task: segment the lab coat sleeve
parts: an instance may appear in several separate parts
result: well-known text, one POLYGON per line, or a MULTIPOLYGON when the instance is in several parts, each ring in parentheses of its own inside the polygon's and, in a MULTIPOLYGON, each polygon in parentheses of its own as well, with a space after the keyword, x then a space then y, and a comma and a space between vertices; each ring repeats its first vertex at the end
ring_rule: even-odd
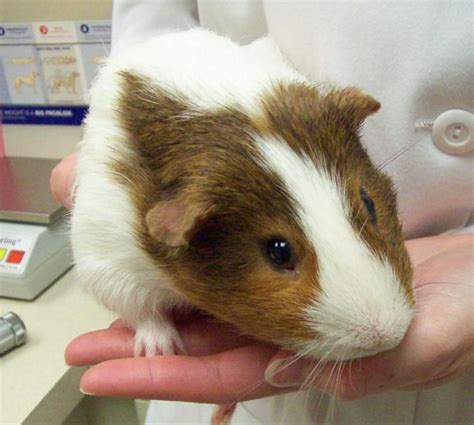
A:
POLYGON ((116 54, 125 48, 133 44, 145 41, 154 36, 170 32, 189 29, 199 24, 197 3, 196 0, 114 0, 113 7, 112 34, 112 55, 116 54))
POLYGON ((466 226, 466 227, 454 229, 447 232, 445 232, 445 234, 458 235, 464 234, 465 235, 474 235, 474 224, 473 224, 466 226))

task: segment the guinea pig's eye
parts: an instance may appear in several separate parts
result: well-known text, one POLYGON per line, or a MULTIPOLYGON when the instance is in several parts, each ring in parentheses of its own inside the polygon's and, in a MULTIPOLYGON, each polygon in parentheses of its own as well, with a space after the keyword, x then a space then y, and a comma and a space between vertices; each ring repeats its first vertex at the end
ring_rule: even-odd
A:
POLYGON ((372 199, 367 192, 363 187, 361 187, 360 192, 360 196, 363 203, 369 216, 369 220, 372 224, 376 224, 377 222, 377 215, 374 201, 372 199))
POLYGON ((288 241, 282 238, 276 237, 271 239, 266 242, 265 252, 266 256, 272 265, 280 269, 287 270, 294 270, 295 266, 294 261, 294 257, 293 252, 290 245, 288 241))

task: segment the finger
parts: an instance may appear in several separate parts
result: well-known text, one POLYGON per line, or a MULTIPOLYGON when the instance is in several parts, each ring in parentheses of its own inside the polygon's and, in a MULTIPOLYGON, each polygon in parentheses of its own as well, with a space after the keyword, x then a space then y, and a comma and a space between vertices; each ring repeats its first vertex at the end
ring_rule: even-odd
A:
POLYGON ((116 319, 116 320, 112 322, 109 326, 109 330, 111 328, 128 328, 128 327, 125 322, 121 319, 116 319))
MULTIPOLYGON (((84 334, 74 339, 66 348, 65 359, 67 364, 77 366, 95 364, 106 360, 129 357, 133 357, 134 337, 134 332, 125 326, 123 321, 119 320, 112 323, 108 329, 98 330, 84 334)), ((207 355, 235 348, 250 343, 251 339, 238 335, 233 329, 227 326, 205 318, 199 318, 186 322, 181 322, 177 326, 187 352, 192 355, 197 356, 207 355)))
POLYGON ((450 373, 446 375, 439 378, 435 379, 429 381, 407 386, 405 387, 399 388, 399 390, 404 391, 419 391, 429 389, 440 386, 453 380, 457 378, 461 375, 461 371, 455 371, 457 372, 450 373))
POLYGON ((134 332, 125 327, 109 327, 111 328, 90 332, 79 336, 69 343, 65 351, 65 360, 68 365, 80 366, 98 363, 106 360, 133 356, 134 332))
POLYGON ((268 383, 279 388, 307 389, 312 388, 316 388, 321 391, 332 394, 341 399, 349 399, 352 388, 348 385, 350 382, 350 364, 347 362, 339 362, 331 361, 323 362, 317 359, 303 358, 296 360, 292 354, 284 350, 279 350, 271 359, 265 373, 265 378, 268 383))
POLYGON ((256 341, 252 338, 247 336, 241 335, 235 328, 228 324, 219 323, 212 318, 198 317, 192 320, 177 323, 177 328, 182 338, 188 354, 195 356, 202 356, 217 353, 250 344, 268 345, 262 342, 256 341))
POLYGON ((268 363, 274 352, 274 347, 258 345, 239 348, 205 357, 173 356, 160 356, 152 358, 120 359, 108 361, 95 366, 85 372, 81 380, 81 390, 88 394, 139 398, 214 403, 220 404, 269 396, 287 391, 270 385, 263 380, 263 374, 268 363))
POLYGON ((434 256, 452 249, 454 247, 471 243, 473 235, 441 235, 439 236, 435 236, 409 240, 406 241, 406 246, 412 262, 415 266, 425 261, 434 256))
POLYGON ((75 176, 75 172, 77 160, 77 154, 72 154, 63 159, 53 170, 50 177, 50 189, 53 196, 57 201, 63 204, 66 208, 70 209, 73 205, 72 194, 72 189, 75 176))
MULTIPOLYGON (((474 283, 472 266, 474 253, 473 246, 473 242, 474 235, 460 235, 455 246, 452 246, 450 250, 432 257, 415 268, 414 279, 417 290, 421 287, 436 284, 441 288, 440 284, 451 284, 459 285, 460 283, 466 288, 470 288, 474 283)), ((455 292, 457 295, 460 290, 458 286, 455 292)), ((468 291, 465 296, 471 296, 468 291)), ((450 290, 450 285, 446 287, 450 290)), ((432 294, 432 289, 428 294, 432 294)))

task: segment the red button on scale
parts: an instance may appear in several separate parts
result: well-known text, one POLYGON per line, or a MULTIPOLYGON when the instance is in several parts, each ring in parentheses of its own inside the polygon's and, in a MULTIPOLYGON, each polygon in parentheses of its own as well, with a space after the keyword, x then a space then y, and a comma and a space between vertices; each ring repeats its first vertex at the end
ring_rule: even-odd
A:
POLYGON ((6 260, 7 263, 19 264, 24 256, 25 252, 24 251, 12 250, 11 250, 6 260))

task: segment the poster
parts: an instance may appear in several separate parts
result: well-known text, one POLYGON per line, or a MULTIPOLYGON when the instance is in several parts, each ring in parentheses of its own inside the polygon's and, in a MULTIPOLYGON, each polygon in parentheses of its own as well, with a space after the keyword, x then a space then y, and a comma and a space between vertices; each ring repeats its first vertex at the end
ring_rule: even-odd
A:
POLYGON ((111 32, 111 21, 65 21, 58 22, 0 23, 0 112, 3 123, 44 124, 57 124, 60 117, 62 124, 78 125, 87 110, 88 92, 99 69, 107 57, 110 50, 111 32))

